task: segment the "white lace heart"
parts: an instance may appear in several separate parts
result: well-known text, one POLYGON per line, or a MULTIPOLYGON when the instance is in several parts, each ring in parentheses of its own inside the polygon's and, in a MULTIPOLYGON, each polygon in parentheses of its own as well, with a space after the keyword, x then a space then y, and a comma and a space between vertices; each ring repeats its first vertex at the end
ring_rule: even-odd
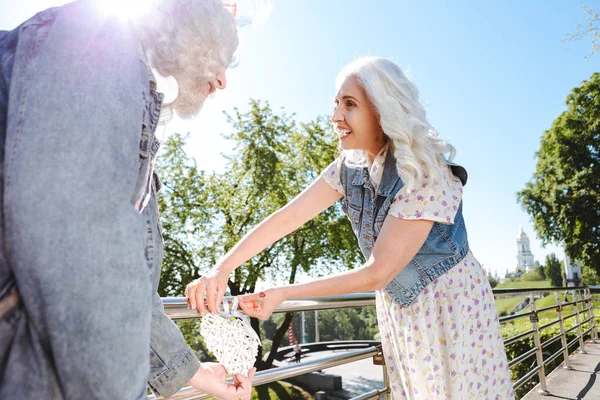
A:
POLYGON ((200 333, 203 337, 208 350, 213 353, 219 363, 221 363, 230 374, 242 374, 247 375, 249 371, 255 363, 260 343, 259 337, 249 324, 245 320, 244 316, 237 310, 238 302, 236 297, 230 312, 229 305, 226 299, 223 299, 224 312, 222 312, 217 315, 208 314, 202 318, 200 329, 200 333))

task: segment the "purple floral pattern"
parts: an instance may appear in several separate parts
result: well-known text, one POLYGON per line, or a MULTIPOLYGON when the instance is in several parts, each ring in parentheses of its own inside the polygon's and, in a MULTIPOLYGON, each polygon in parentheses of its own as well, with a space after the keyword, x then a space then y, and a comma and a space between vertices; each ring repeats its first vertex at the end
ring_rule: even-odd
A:
POLYGON ((493 295, 484 271, 470 251, 461 262, 436 280, 430 283, 408 308, 393 301, 384 289, 376 292, 378 322, 392 393, 392 399, 401 400, 431 398, 436 399, 514 399, 511 379, 493 295))
POLYGON ((396 218, 410 220, 425 219, 446 224, 450 224, 454 223, 454 219, 461 201, 463 189, 460 179, 454 176, 449 167, 443 170, 443 181, 441 186, 435 188, 424 185, 420 188, 412 191, 403 188, 398 192, 394 198, 388 214, 396 218))
POLYGON ((332 162, 326 169, 321 172, 321 178, 332 188, 342 195, 346 195, 342 184, 340 175, 343 159, 341 155, 336 159, 332 162))
MULTIPOLYGON (((497 400, 514 399, 511 379, 493 295, 484 271, 470 251, 461 262, 426 287, 409 307, 404 307, 392 300, 385 290, 376 291, 378 323, 391 386, 393 400, 424 399, 422 398, 461 400, 466 399, 493 399, 497 400)), ((449 169, 444 170, 442 186, 435 189, 424 186, 417 190, 400 190, 394 198, 388 214, 401 219, 423 219, 452 224, 462 198, 462 183, 449 169)), ((320 175, 334 189, 343 195, 344 191, 340 177, 342 158, 338 157, 320 175)), ((369 166, 370 181, 375 189, 379 186, 383 173, 383 167, 387 151, 386 145, 369 166)))

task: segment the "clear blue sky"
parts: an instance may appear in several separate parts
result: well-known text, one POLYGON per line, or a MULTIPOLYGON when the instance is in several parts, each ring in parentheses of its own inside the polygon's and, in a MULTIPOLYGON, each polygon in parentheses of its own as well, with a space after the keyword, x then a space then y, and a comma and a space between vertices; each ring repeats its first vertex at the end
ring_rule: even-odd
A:
MULTIPOLYGON (((534 153, 538 149, 540 137, 565 108, 564 101, 570 90, 599 69, 600 54, 587 61, 584 57, 591 48, 589 40, 564 44, 560 40, 585 20, 582 1, 537 0, 519 1, 407 1, 275 0, 270 19, 260 29, 248 27, 241 30, 241 43, 238 53, 239 65, 229 73, 228 89, 209 102, 200 116, 190 121, 176 121, 168 131, 192 132, 188 150, 205 170, 222 170, 224 162, 219 154, 231 150, 218 134, 229 130, 221 110, 231 111, 235 105, 244 111, 250 98, 268 100, 275 110, 282 107, 303 122, 331 111, 335 76, 341 67, 358 56, 373 55, 388 57, 410 72, 419 88, 430 119, 441 135, 450 140, 457 149, 457 161, 466 167, 470 175, 464 196, 464 211, 472 250, 485 267, 502 275, 516 266, 516 237, 520 223, 530 237, 535 258, 542 263, 546 254, 553 251, 562 257, 562 249, 553 246, 543 247, 535 235, 529 216, 520 209, 515 195, 531 177, 535 167, 534 153)), ((37 10, 65 2, 46 0, 0 0, 0 29, 10 29, 37 10)), ((600 11, 600 0, 585 3, 600 11)))

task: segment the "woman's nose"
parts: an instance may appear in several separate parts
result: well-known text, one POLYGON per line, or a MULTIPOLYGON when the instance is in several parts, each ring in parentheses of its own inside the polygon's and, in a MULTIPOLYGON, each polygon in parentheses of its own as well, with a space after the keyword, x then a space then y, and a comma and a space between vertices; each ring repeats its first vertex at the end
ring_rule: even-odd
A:
POLYGON ((338 107, 335 107, 333 111, 331 116, 331 120, 332 122, 341 121, 341 112, 340 112, 338 107))

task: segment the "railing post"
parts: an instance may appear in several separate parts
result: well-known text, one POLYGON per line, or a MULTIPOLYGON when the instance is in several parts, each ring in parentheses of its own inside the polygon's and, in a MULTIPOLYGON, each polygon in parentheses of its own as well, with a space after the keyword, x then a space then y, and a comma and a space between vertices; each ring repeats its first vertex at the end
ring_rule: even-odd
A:
POLYGON ((576 313, 575 313, 577 328, 579 339, 580 349, 580 353, 585 354, 586 354, 586 352, 584 346, 582 329, 579 306, 579 294, 577 290, 574 290, 573 297, 575 304, 574 303, 576 313))
POLYGON ((387 390, 385 394, 383 394, 383 398, 387 400, 391 398, 390 395, 391 389, 389 381, 389 376, 387 371, 387 367, 385 362, 385 358, 383 354, 383 350, 381 344, 378 348, 378 353, 373 358, 373 364, 382 366, 383 370, 383 385, 387 390))
POLYGON ((550 394, 547 389, 546 380, 545 369, 542 350, 542 345, 540 337, 539 324, 539 318, 536 310, 535 303, 535 298, 533 294, 531 294, 531 311, 530 320, 532 324, 533 328, 534 343, 536 347, 536 355, 537 363, 540 368, 539 373, 540 389, 538 389, 538 392, 543 395, 548 395, 550 394))
POLYGON ((587 305, 588 317, 591 330, 591 338, 594 343, 597 343, 598 338, 598 334, 595 321, 595 315, 594 311, 592 298, 591 291, 588 287, 585 292, 586 294, 587 305))
POLYGON ((385 394, 383 396, 384 399, 387 400, 391 399, 390 392, 391 394, 391 388, 389 380, 389 376, 387 371, 387 367, 384 363, 383 368, 383 380, 384 386, 387 390, 385 394))
POLYGON ((565 332, 564 321, 562 313, 562 306, 559 293, 556 291, 554 292, 557 303, 556 311, 558 316, 559 323, 561 334, 561 339, 563 351, 564 364, 563 368, 568 369, 572 369, 569 364, 569 355, 568 351, 566 334, 565 332))

